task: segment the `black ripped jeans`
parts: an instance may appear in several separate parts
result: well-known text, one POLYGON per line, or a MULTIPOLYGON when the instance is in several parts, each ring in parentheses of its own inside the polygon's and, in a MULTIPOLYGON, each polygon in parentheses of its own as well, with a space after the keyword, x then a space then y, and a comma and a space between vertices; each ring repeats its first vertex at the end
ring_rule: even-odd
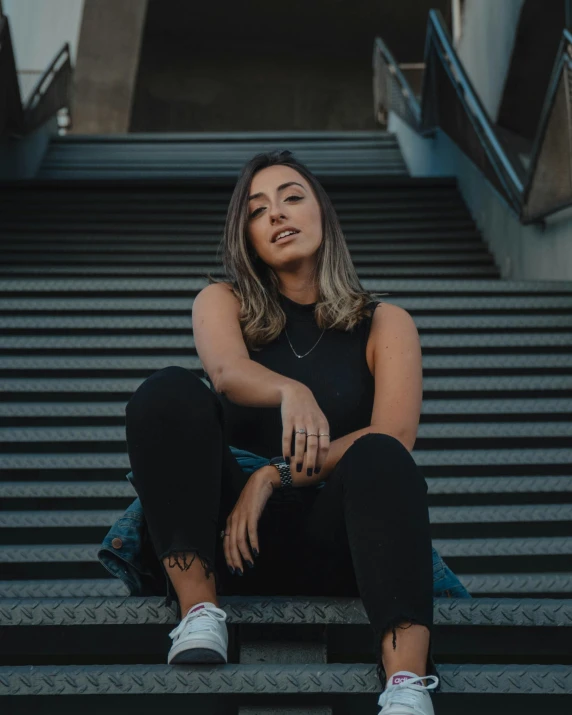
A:
MULTIPOLYGON (((245 568, 244 577, 229 574, 220 534, 249 476, 243 472, 225 440, 222 408, 217 396, 194 373, 174 365, 152 374, 137 389, 126 406, 126 437, 134 484, 140 498, 156 555, 161 560, 169 556, 180 566, 188 565, 186 557, 200 558, 207 574, 214 573, 218 595, 282 595, 360 597, 374 632, 379 678, 385 688, 386 676, 381 660, 381 637, 391 629, 395 648, 396 626, 412 623, 423 625, 433 631, 433 584, 432 555, 427 496, 427 485, 409 451, 393 436, 371 433, 360 437, 348 448, 321 488, 301 487, 272 493, 258 524, 260 552, 253 569, 245 568)), ((437 674, 433 658, 431 637, 426 674, 437 674)))

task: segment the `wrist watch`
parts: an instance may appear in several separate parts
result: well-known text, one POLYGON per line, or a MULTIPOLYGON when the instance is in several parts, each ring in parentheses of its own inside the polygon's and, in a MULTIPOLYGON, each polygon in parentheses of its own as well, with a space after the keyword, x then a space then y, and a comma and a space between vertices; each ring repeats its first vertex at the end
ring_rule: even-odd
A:
POLYGON ((269 464, 274 466, 278 470, 280 477, 282 488, 288 488, 293 486, 292 478, 289 464, 284 461, 283 457, 279 456, 272 458, 269 462, 269 464))

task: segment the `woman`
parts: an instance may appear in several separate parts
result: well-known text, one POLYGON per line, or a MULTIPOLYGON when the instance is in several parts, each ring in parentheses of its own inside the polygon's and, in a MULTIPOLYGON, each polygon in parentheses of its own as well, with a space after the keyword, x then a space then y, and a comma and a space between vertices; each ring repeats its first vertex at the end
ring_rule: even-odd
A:
POLYGON ((331 201, 315 177, 287 151, 257 155, 244 167, 231 198, 223 240, 223 263, 230 282, 211 282, 193 301, 194 342, 212 389, 190 371, 174 366, 155 372, 135 391, 126 408, 126 436, 135 487, 141 500, 154 549, 163 564, 179 604, 182 620, 172 633, 169 663, 227 662, 226 613, 219 607, 218 594, 361 596, 375 636, 383 713, 434 714, 429 692, 439 684, 430 646, 433 623, 432 558, 426 483, 410 453, 415 443, 422 401, 422 364, 418 333, 410 315, 398 306, 376 301, 361 287, 331 201), (282 456, 246 477, 229 450, 231 444, 265 457, 282 456))

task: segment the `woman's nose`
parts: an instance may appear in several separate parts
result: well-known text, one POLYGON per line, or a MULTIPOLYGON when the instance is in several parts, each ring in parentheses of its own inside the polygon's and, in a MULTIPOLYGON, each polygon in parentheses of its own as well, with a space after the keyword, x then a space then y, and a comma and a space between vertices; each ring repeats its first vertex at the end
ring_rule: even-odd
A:
POLYGON ((273 223, 280 218, 286 218, 282 209, 277 208, 275 209, 271 209, 269 212, 270 219, 272 223, 273 223))

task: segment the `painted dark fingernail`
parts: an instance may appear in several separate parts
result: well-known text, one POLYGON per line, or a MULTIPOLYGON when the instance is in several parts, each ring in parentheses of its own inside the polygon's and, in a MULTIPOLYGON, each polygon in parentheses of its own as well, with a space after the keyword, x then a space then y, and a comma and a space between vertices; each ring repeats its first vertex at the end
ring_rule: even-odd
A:
POLYGON ((314 471, 317 475, 321 471, 321 467, 316 467, 314 470, 314 471))
POLYGON ((254 568, 254 563, 249 560, 247 560, 246 563, 248 564, 249 568, 254 568))
POLYGON ((235 572, 233 568, 229 566, 228 565, 229 572, 230 570, 231 575, 235 575, 235 572))
POLYGON ((242 570, 237 568, 236 570, 239 575, 242 576, 243 576, 243 574, 242 570))
POLYGON ((302 468, 302 463, 297 463, 296 468, 297 472, 301 472, 302 468))
POLYGON ((288 456, 284 456, 284 460, 287 461, 289 461, 290 457, 288 456))
POLYGON ((259 553, 257 549, 253 548, 252 550, 255 557, 258 557, 259 555, 259 553))
POLYGON ((312 468, 307 468, 307 475, 308 477, 312 476, 313 471, 312 468))

